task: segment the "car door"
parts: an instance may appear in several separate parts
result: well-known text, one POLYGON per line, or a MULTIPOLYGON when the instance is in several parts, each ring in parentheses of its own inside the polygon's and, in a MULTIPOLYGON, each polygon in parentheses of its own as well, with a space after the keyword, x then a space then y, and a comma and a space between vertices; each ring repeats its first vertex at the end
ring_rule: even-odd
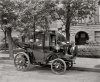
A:
POLYGON ((34 55, 36 62, 43 62, 44 60, 44 53, 43 46, 44 48, 43 44, 44 46, 43 40, 44 38, 42 33, 41 33, 37 35, 36 36, 36 42, 34 44, 34 55))
POLYGON ((45 45, 44 49, 45 59, 52 53, 56 43, 56 40, 55 35, 47 34, 45 36, 45 45))

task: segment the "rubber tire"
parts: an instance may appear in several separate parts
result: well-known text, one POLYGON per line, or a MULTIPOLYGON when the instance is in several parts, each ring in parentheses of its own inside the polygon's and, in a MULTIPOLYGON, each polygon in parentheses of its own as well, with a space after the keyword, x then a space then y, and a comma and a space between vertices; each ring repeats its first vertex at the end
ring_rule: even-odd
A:
POLYGON ((29 57, 26 53, 22 52, 21 52, 17 53, 17 54, 14 58, 14 64, 16 68, 16 70, 21 71, 25 71, 29 70, 31 65, 29 57), (25 69, 21 69, 17 68, 15 61, 16 61, 17 55, 18 57, 21 53, 22 54, 27 58, 28 62, 28 64, 26 68, 25 69))
POLYGON ((61 75, 65 73, 67 66, 66 68, 66 64, 64 60, 59 58, 56 59, 55 58, 51 64, 51 69, 54 74, 56 74, 61 75), (57 72, 53 70, 53 64, 56 60, 57 62, 57 60, 62 62, 64 65, 64 71, 62 72, 57 72))

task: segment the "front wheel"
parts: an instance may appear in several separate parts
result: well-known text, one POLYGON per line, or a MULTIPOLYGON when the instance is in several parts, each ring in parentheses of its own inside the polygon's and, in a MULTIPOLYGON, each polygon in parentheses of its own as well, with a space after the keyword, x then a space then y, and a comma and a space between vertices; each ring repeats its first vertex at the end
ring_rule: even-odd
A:
POLYGON ((70 61, 65 64, 69 67, 66 69, 69 69, 73 67, 73 62, 71 61, 70 61))
POLYGON ((26 53, 22 52, 21 52, 17 53, 17 54, 14 59, 14 64, 17 70, 20 71, 25 71, 29 69, 30 65, 30 61, 29 57, 26 53))
POLYGON ((64 60, 58 58, 58 59, 53 60, 52 64, 51 65, 51 69, 53 73, 57 74, 61 74, 65 73, 66 69, 66 64, 64 60))

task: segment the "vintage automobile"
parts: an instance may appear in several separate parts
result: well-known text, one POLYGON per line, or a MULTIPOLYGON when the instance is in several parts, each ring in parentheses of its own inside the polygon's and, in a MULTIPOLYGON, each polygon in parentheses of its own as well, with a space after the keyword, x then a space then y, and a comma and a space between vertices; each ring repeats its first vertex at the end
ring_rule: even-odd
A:
POLYGON ((35 34, 36 36, 36 41, 34 42, 24 43, 25 44, 21 47, 26 51, 22 52, 18 52, 15 57, 14 60, 14 64, 17 70, 24 71, 28 70, 29 69, 31 64, 34 65, 38 65, 42 66, 47 65, 51 66, 51 69, 53 73, 57 74, 61 74, 65 73, 66 70, 72 67, 74 63, 73 63, 75 58, 77 54, 77 50, 76 45, 73 45, 64 41, 64 37, 55 31, 50 31, 46 32, 40 31, 35 34), (58 39, 59 35, 61 39, 62 37, 62 41, 58 40, 58 39))

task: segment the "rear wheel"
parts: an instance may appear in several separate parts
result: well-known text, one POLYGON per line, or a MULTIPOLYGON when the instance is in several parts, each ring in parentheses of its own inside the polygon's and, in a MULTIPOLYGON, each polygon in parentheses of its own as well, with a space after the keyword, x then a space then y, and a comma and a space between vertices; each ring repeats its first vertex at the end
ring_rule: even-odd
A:
POLYGON ((61 74, 65 73, 66 69, 66 64, 64 60, 58 58, 58 59, 53 60, 52 64, 51 65, 51 69, 53 73, 57 74, 61 74))
POLYGON ((29 57, 26 53, 22 52, 21 52, 17 54, 14 59, 14 64, 17 70, 20 71, 25 71, 29 69, 30 65, 30 61, 29 57))

